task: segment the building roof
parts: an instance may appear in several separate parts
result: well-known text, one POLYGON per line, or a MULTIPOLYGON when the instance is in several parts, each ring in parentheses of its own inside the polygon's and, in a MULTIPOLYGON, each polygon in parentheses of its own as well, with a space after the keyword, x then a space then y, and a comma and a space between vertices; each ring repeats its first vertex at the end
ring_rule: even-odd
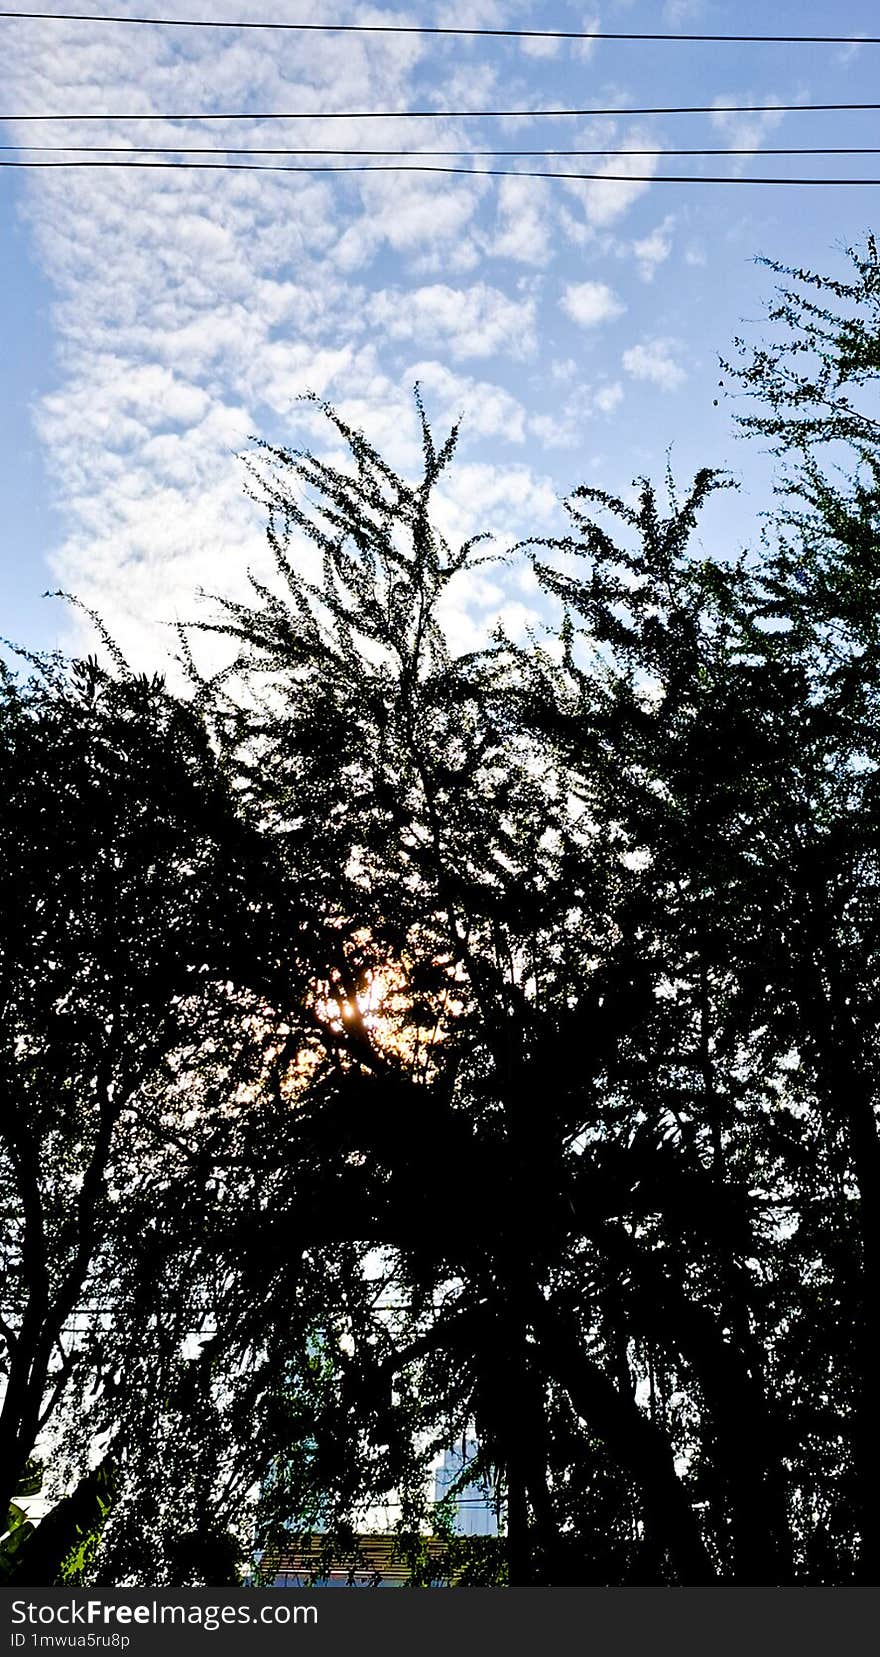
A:
MULTIPOLYGON (((410 1584, 412 1573, 412 1539, 386 1534, 358 1534, 350 1550, 333 1550, 328 1563, 326 1548, 327 1539, 319 1533, 308 1537, 293 1546, 281 1550, 275 1558, 268 1554, 262 1559, 261 1576, 272 1576, 275 1586, 404 1586, 410 1584)), ((431 1577, 441 1578, 446 1545, 442 1538, 426 1537, 414 1539, 426 1555, 431 1577)))

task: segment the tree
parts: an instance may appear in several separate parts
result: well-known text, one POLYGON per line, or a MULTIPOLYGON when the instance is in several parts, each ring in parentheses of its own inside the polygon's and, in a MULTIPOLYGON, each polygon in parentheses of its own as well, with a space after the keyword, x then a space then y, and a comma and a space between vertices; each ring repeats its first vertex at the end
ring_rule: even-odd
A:
MULTIPOLYGON (((284 595, 258 588, 258 606, 227 605, 216 626, 240 647, 232 675, 248 692, 216 702, 211 717, 249 799, 291 863, 313 881, 315 924, 327 927, 328 993, 339 1005, 325 1080, 309 1093, 309 1139, 321 1162, 355 1164, 360 1237, 384 1245, 401 1311, 395 1323, 349 1330, 358 1357, 340 1400, 367 1411, 366 1435, 380 1430, 399 1446, 381 1470, 400 1478, 407 1460, 382 1391, 393 1385, 420 1401, 423 1428, 438 1432, 474 1414, 489 1459, 505 1472, 511 1581, 557 1574, 560 1550, 542 1431, 548 1387, 567 1413, 584 1416, 641 1492, 658 1552, 682 1580, 709 1580, 715 1572, 659 1424, 645 1419, 620 1366, 621 1331, 593 1328, 591 1356, 576 1306, 561 1292, 581 1248, 581 1281, 604 1262, 606 1205, 595 1201, 605 1173, 580 1154, 617 1031, 642 1010, 644 995, 625 953, 616 948, 612 895, 620 877, 618 849, 594 842, 570 824, 569 774, 512 697, 510 673, 523 674, 511 647, 453 661, 443 646, 437 611, 448 584, 469 565, 474 549, 449 550, 429 522, 429 497, 455 441, 437 450, 423 421, 425 476, 415 487, 397 478, 363 439, 330 414, 352 452, 350 473, 305 456, 267 450, 270 535, 284 595), (445 1233, 446 1169, 455 1166, 476 1196, 471 1212, 445 1233), (289 549, 292 534, 307 536, 319 549, 322 578, 306 580, 289 549), (373 987, 384 978, 391 991, 370 1010, 373 987), (604 1026, 592 1054, 584 1040, 604 1026), (583 1214, 594 1217, 587 1248, 583 1214)), ((316 1427, 318 1450, 339 1431, 334 1412, 316 1427)))
MULTIPOLYGON (((691 532, 714 479, 705 473, 665 517, 648 485, 635 507, 585 488, 572 497, 572 534, 538 569, 545 591, 565 609, 557 646, 449 658, 436 620, 443 593, 474 552, 448 550, 429 522, 430 492, 451 454, 424 429, 425 473, 418 486, 399 480, 361 437, 335 420, 353 458, 350 472, 306 456, 268 450, 270 529, 284 595, 261 589, 256 606, 229 606, 218 626, 236 639, 249 697, 214 710, 230 756, 290 860, 313 873, 317 912, 330 927, 328 991, 339 1005, 326 1084, 313 1092, 312 1141, 329 1167, 340 1152, 353 1167, 360 1236, 383 1245, 398 1313, 346 1327, 353 1351, 314 1438, 342 1502, 367 1495, 345 1452, 379 1445, 374 1492, 413 1466, 412 1436, 476 1420, 488 1465, 500 1468, 507 1494, 509 1580, 562 1580, 613 1569, 621 1580, 847 1581, 860 1548, 862 1579, 872 1579, 869 1518, 850 1513, 854 1478, 867 1493, 866 1426, 849 1428, 855 1382, 846 1318, 862 1299, 849 1222, 848 1164, 828 1095, 840 1038, 820 1031, 850 1006, 860 932, 834 1013, 815 936, 814 842, 872 791, 871 725, 838 708, 840 676, 829 655, 829 612, 802 580, 806 540, 732 563, 695 554, 691 532), (443 1169, 461 1169, 472 1209, 443 1226, 443 1169), (311 583, 300 571, 296 536, 318 546, 322 574, 311 583), (581 577, 559 568, 566 554, 582 561, 581 577), (340 1452, 343 1411, 357 1426, 340 1452)), ((847 904, 874 831, 869 815, 848 846, 847 904)), ((851 594, 852 625, 869 628, 850 558, 836 585, 851 594)))
MULTIPOLYGON (((330 415, 351 450, 351 474, 305 456, 265 450, 271 543, 283 585, 281 595, 258 587, 256 606, 226 605, 217 627, 240 647, 230 681, 248 686, 238 699, 198 682, 229 765, 241 777, 244 795, 304 887, 309 925, 325 937, 323 1003, 337 1010, 325 1026, 326 1059, 300 1107, 312 1164, 349 1192, 351 1235, 390 1251, 396 1293, 402 1298, 399 1340, 404 1350, 443 1347, 445 1327, 427 1332, 435 1289, 460 1275, 480 1295, 473 1262, 498 1224, 511 1231, 511 1184, 534 1166, 516 1088, 513 1014, 520 999, 506 890, 512 880, 522 888, 525 941, 541 922, 542 791, 525 750, 519 761, 503 723, 484 720, 486 662, 450 659, 437 611, 451 583, 476 562, 473 544, 452 552, 430 523, 430 493, 452 453, 455 434, 438 451, 423 420, 425 475, 415 487, 396 477, 366 442, 330 415), (450 1166, 464 1169, 484 1196, 456 1244, 438 1242, 450 1166), (287 552, 292 531, 310 540, 318 551, 320 577, 309 582, 287 552), (319 497, 314 511, 294 491, 301 486, 319 497)), ((406 1385, 387 1322, 374 1318, 355 1330, 360 1357, 379 1345, 379 1389, 406 1385)), ((483 1323, 485 1343, 494 1345, 499 1332, 496 1301, 510 1292, 511 1261, 488 1286, 486 1307, 461 1306, 464 1324, 483 1323)), ((289 1185, 278 1194, 279 1230, 304 1176, 293 1152, 289 1185)), ((344 1488, 371 1459, 354 1439, 339 1474, 344 1488)), ((393 1478, 405 1478, 413 1447, 394 1432, 393 1478)), ((352 1386, 375 1402, 370 1363, 352 1386)), ((332 1462, 332 1432, 319 1433, 319 1455, 332 1462)), ((384 1401, 372 1426, 389 1431, 389 1411, 384 1401)), ((499 1441, 496 1454, 509 1461, 515 1446, 499 1441)))
POLYGON ((205 1228, 216 1202, 215 1160, 230 1136, 236 1105, 251 1078, 262 1074, 269 1037, 252 1015, 295 969, 266 918, 279 919, 267 860, 250 835, 196 713, 171 696, 160 681, 135 678, 124 667, 40 661, 23 684, 4 671, 0 715, 0 787, 4 802, 0 839, 0 998, 3 1008, 0 1056, 4 1394, 0 1414, 0 1511, 4 1511, 39 1436, 73 1418, 79 1450, 99 1431, 110 1436, 118 1460, 127 1448, 117 1405, 136 1368, 126 1360, 150 1341, 174 1350, 186 1333, 187 1316, 198 1322, 205 1228))
POLYGON ((840 1361, 853 1363, 852 1399, 843 1412, 852 1457, 860 1581, 875 1582, 880 1574, 880 1524, 875 1497, 880 1468, 880 1435, 873 1381, 880 1313, 880 1147, 876 1037, 877 951, 878 588, 876 555, 880 525, 880 425, 873 410, 880 356, 880 262, 871 236, 863 249, 848 249, 853 276, 847 281, 770 264, 785 281, 769 314, 782 336, 753 348, 740 340, 734 379, 751 397, 750 411, 738 417, 744 432, 770 438, 783 463, 772 550, 763 584, 766 625, 779 631, 772 649, 802 690, 796 710, 797 751, 791 754, 789 823, 778 867, 780 896, 788 913, 788 952, 777 993, 783 1016, 797 1016, 801 1049, 817 1101, 825 1154, 833 1157, 844 1200, 837 1205, 838 1253, 833 1280, 842 1328, 840 1361))
MULTIPOLYGON (((456 431, 438 447, 421 409, 424 470, 411 484, 329 409, 344 462, 264 446, 257 466, 277 576, 201 626, 234 642, 235 661, 213 678, 196 667, 199 628, 183 635, 191 705, 109 673, 86 695, 76 675, 8 697, 12 788, 34 948, 11 953, 19 1033, 6 1059, 22 1100, 16 1120, 52 1175, 39 1201, 60 1216, 68 1167, 94 1164, 95 1106, 107 1062, 122 1065, 129 1092, 98 1173, 88 1277, 115 1306, 113 1334, 93 1326, 64 1385, 97 1379, 88 1420, 121 1471, 93 1571, 213 1582, 231 1573, 243 1504, 257 1483, 267 1559, 286 1533, 322 1522, 350 1550, 363 1508, 396 1491, 403 1545, 427 1518, 423 1478, 433 1450, 476 1425, 480 1474, 498 1483, 506 1506, 507 1582, 876 1582, 878 1433, 871 1386, 877 1315, 877 718, 876 453, 870 404, 849 398, 876 368, 876 257, 870 245, 851 286, 815 278, 802 310, 795 277, 774 317, 790 332, 741 371, 770 412, 745 415, 792 463, 760 546, 736 559, 706 556, 693 535, 706 498, 726 480, 701 472, 682 501, 642 482, 632 503, 584 486, 570 498, 568 536, 528 546, 548 610, 544 637, 454 656, 442 630, 447 597, 486 554, 477 541, 452 549, 435 527, 431 497, 454 453, 456 431), (64 835, 47 840, 49 769, 69 773, 96 783, 62 791, 64 835), (96 966, 81 976, 65 922, 81 914, 96 966), (29 1013, 43 956, 60 969, 29 1013), (169 1503, 154 1470, 177 1466, 179 1494, 169 1503), (146 1136, 155 1148, 149 1168, 133 1168, 146 1136), (109 892, 122 924, 107 928, 109 892)), ((38 1289, 25 1227, 10 1257, 32 1301, 38 1289)), ((64 1304, 71 1246, 58 1217, 55 1307, 64 1304)), ((10 1141, 9 1182, 23 1159, 10 1141)))

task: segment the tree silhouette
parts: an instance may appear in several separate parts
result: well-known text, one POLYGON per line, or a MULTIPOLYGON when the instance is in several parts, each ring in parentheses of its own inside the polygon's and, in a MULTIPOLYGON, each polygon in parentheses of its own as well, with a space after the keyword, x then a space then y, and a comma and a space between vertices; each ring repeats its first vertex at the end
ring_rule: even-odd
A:
MULTIPOLYGON (((426 470, 419 486, 404 485, 359 434, 334 421, 352 453, 351 471, 283 451, 268 451, 272 541, 287 593, 228 609, 218 624, 238 641, 237 675, 267 687, 259 715, 228 703, 217 720, 249 784, 293 860, 314 866, 321 917, 331 917, 339 1016, 333 1079, 314 1095, 314 1145, 357 1166, 360 1236, 383 1245, 401 1312, 362 1330, 316 1444, 339 1443, 341 1407, 387 1444, 396 1421, 436 1433, 472 1418, 506 1488, 509 1581, 599 1580, 617 1536, 617 1580, 872 1580, 876 1570, 866 1505, 872 1417, 856 1405, 859 1365, 848 1323, 867 1316, 850 1211, 865 1091, 850 1068, 843 1096, 841 1022, 856 1019, 854 980, 866 961, 864 878, 872 840, 873 759, 863 669, 843 682, 827 606, 804 586, 805 534, 793 550, 783 526, 763 555, 716 561, 692 549, 699 509, 722 480, 701 473, 686 500, 663 511, 647 484, 634 507, 589 488, 571 498, 572 533, 536 565, 545 593, 563 609, 557 646, 515 648, 501 637, 483 653, 452 660, 442 647, 436 607, 474 549, 452 555, 429 524, 429 494, 449 457, 423 425, 426 470), (816 861, 845 834, 845 876, 818 955, 816 861), (398 995, 395 1017, 359 1013, 357 995, 392 963, 398 995), (839 949, 843 901, 861 918, 842 979, 829 977, 829 940, 839 949), (321 576, 306 581, 292 549, 299 535, 320 548, 321 576)), ((861 640, 874 623, 853 591, 853 556, 837 537, 837 581, 861 640)), ((377 1465, 377 1489, 405 1471, 405 1442, 377 1465)))
POLYGON ((6 1430, 13 1473, 24 1466, 45 1417, 89 1507, 82 1446, 102 1443, 114 1500, 101 1537, 77 1545, 86 1577, 217 1582, 234 1576, 255 1485, 265 1574, 291 1535, 324 1526, 326 1545, 356 1557, 359 1514, 393 1494, 416 1577, 435 1568, 424 1547, 425 1474, 434 1451, 477 1428, 477 1466, 504 1498, 505 1550, 454 1554, 464 1579, 532 1583, 876 1583, 880 1438, 872 1392, 880 1300, 880 1151, 877 1132, 878 708, 876 252, 870 242, 849 284, 785 271, 772 345, 739 346, 744 432, 772 439, 781 457, 780 497, 756 547, 737 557, 707 555, 695 535, 705 503, 728 479, 702 471, 681 499, 641 481, 630 501, 584 486, 570 497, 567 535, 523 544, 543 595, 534 637, 455 654, 443 615, 488 553, 480 540, 452 548, 437 529, 434 494, 453 458, 457 431, 437 445, 417 396, 424 466, 414 483, 398 476, 362 434, 325 408, 338 459, 262 445, 252 486, 267 506, 276 577, 181 635, 188 700, 115 669, 45 667, 23 688, 6 681, 4 712, 4 1079, 10 1104, 0 1129, 9 1206, 6 1430), (228 666, 212 676, 197 665, 206 634, 232 645, 228 666), (94 1308, 75 1342, 64 1331, 81 1301, 94 1308))
POLYGON ((233 1149, 249 1088, 263 1079, 272 1032, 257 1013, 298 968, 275 930, 282 916, 268 861, 238 811, 196 712, 123 667, 41 662, 22 684, 4 672, 0 716, 3 816, 0 831, 0 990, 2 994, 0 1168, 3 1202, 2 1340, 5 1386, 0 1417, 1 1504, 4 1512, 38 1438, 59 1433, 74 1479, 88 1469, 88 1442, 104 1433, 119 1464, 135 1452, 139 1422, 138 1369, 149 1367, 148 1385, 166 1380, 188 1332, 204 1323, 208 1292, 221 1264, 210 1243, 223 1202, 222 1168, 233 1149))
POLYGON ((880 424, 875 415, 880 267, 873 236, 863 249, 848 250, 853 273, 849 282, 770 265, 785 280, 769 319, 785 328, 776 342, 751 349, 741 341, 736 379, 753 400, 739 422, 746 432, 770 438, 783 463, 775 539, 764 578, 765 655, 771 652, 792 689, 780 750, 788 750, 788 808, 780 812, 777 929, 787 947, 776 984, 777 1015, 794 1023, 816 1109, 816 1135, 836 1180, 812 1223, 834 1246, 830 1260, 825 1250, 826 1291, 840 1321, 834 1358, 847 1383, 841 1406, 849 1459, 859 1581, 876 1582, 880 1573, 880 1521, 874 1494, 880 1474, 880 1432, 873 1394, 874 1355, 880 1330, 880 1140, 877 1117, 876 1007, 878 635, 877 543, 880 500, 880 424))
MULTIPOLYGON (((544 1423, 550 1394, 618 1458, 644 1512, 625 1521, 651 1534, 645 1546, 681 1580, 712 1580, 716 1570, 674 1464, 675 1445, 637 1405, 627 1359, 628 1321, 613 1310, 613 1279, 630 1240, 619 1218, 655 1149, 642 1133, 629 1175, 631 1122, 617 1095, 619 1050, 654 1003, 631 940, 620 941, 618 915, 628 881, 615 843, 572 807, 572 761, 531 713, 534 687, 528 667, 504 641, 480 656, 452 660, 442 647, 436 608, 450 580, 467 568, 472 548, 450 553, 428 520, 429 493, 453 449, 437 451, 424 423, 425 473, 415 489, 395 477, 367 443, 330 414, 351 449, 350 473, 306 456, 270 451, 270 536, 288 596, 259 591, 257 606, 228 605, 217 624, 240 648, 231 681, 247 683, 247 697, 224 694, 213 717, 262 821, 271 824, 293 869, 314 879, 316 925, 327 925, 339 1019, 327 1038, 332 1057, 323 1086, 308 1091, 309 1140, 319 1164, 344 1159, 358 1168, 356 1235, 385 1247, 402 1315, 359 1345, 342 1396, 375 1412, 376 1363, 384 1386, 402 1386, 415 1359, 421 1366, 409 1384, 426 1428, 449 1431, 449 1415, 474 1414, 487 1458, 502 1469, 507 1489, 510 1580, 558 1579, 558 1532, 544 1423), (358 1010, 372 975, 392 974, 401 1004, 399 1019, 358 1010), (321 549, 322 579, 306 581, 288 548, 294 534, 306 535, 321 549), (449 1223, 449 1169, 474 1200, 449 1223), (584 1285, 599 1279, 588 1328, 582 1322, 584 1285), (605 1113, 608 1126, 588 1155, 583 1144, 605 1113)), ((695 1209, 710 1202, 698 1156, 675 1174, 695 1209)), ((640 1293, 655 1297, 662 1274, 647 1260, 640 1293)), ((385 1406, 372 1424, 387 1437, 393 1416, 385 1406)), ((331 1414, 323 1442, 339 1434, 339 1415, 331 1414)))

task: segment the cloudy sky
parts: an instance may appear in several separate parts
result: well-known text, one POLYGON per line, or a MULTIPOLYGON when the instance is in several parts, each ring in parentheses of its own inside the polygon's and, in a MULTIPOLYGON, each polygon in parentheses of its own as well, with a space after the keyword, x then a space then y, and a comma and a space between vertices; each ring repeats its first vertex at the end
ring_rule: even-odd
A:
MULTIPOLYGON (((0 170, 3 257, 0 632, 34 646, 76 643, 75 624, 42 590, 61 584, 97 608, 135 661, 157 663, 169 646, 168 622, 195 614, 197 589, 240 592, 248 568, 265 569, 261 512, 244 494, 241 457, 253 437, 320 446, 325 435, 298 399, 308 390, 330 400, 402 469, 419 462, 411 389, 417 380, 436 428, 464 414, 462 444, 440 508, 451 535, 490 529, 500 541, 561 528, 560 498, 581 481, 624 492, 635 475, 663 476, 668 450, 682 480, 701 464, 732 466, 744 485, 737 500, 726 494, 705 520, 705 544, 730 549, 767 501, 767 460, 731 437, 731 404, 717 397, 718 359, 737 330, 756 332, 772 283, 755 254, 828 269, 841 266, 840 247, 876 224, 877 188, 791 189, 760 185, 652 182, 653 173, 880 175, 880 158, 659 158, 630 155, 615 159, 497 160, 500 167, 624 173, 626 182, 376 172, 310 173, 94 169, 0 170)), ((784 112, 639 117, 626 111, 642 105, 850 103, 877 99, 880 47, 593 43, 280 33, 0 20, 2 143, 447 149, 652 148, 880 144, 877 114, 784 112), (533 109, 610 106, 611 118, 321 119, 321 111, 533 109), (18 116, 89 114, 87 121, 22 122, 18 116), (261 118, 200 122, 208 111, 261 118)), ((877 33, 872 0, 850 0, 833 14, 813 0, 768 5, 746 0, 597 0, 597 7, 490 0, 388 7, 338 0, 164 0, 151 7, 107 1, 114 15, 435 23, 540 28, 730 32, 877 33)), ((501 613, 514 630, 527 619, 532 596, 522 572, 502 570, 461 590, 449 621, 457 642, 470 643, 501 613)))

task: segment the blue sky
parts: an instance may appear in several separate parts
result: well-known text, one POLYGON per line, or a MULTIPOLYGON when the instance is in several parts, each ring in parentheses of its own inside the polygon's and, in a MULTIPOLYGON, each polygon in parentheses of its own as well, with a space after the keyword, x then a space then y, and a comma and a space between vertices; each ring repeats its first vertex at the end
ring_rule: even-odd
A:
MULTIPOLYGON (((40 593, 61 583, 98 609, 135 662, 157 665, 171 644, 167 623, 197 613, 196 589, 240 593, 247 568, 265 570, 261 510, 244 495, 241 455, 252 435, 322 446, 326 434, 296 399, 309 388, 332 401, 403 469, 418 463, 410 387, 417 378, 438 427, 464 413, 462 446, 439 509, 452 537, 488 528, 500 541, 562 528, 561 497, 582 481, 624 493, 635 475, 663 476, 668 448, 681 481, 700 465, 730 466, 743 483, 739 497, 723 496, 705 518, 703 543, 726 552, 746 537, 769 492, 767 458, 732 437, 730 403, 715 405, 719 357, 738 330, 757 335, 772 281, 754 255, 835 269, 843 246, 876 225, 878 190, 652 184, 651 171, 880 173, 880 158, 746 161, 728 154, 700 161, 625 158, 626 183, 373 174, 346 178, 185 172, 57 171, 0 173, 3 258, 0 631, 32 646, 82 644, 75 619, 40 593)), ((880 48, 597 43, 550 48, 508 41, 270 34, 1 21, 3 142, 317 144, 434 147, 644 147, 880 143, 875 113, 629 117, 626 105, 861 101, 877 98, 880 48), (472 108, 606 104, 622 111, 612 119, 473 121, 233 123, 104 122, 101 111, 472 108), (87 124, 17 125, 15 114, 95 110, 87 124)), ((834 13, 809 1, 769 7, 746 0, 597 0, 596 6, 501 4, 378 6, 214 0, 201 15, 710 32, 876 33, 876 6, 856 0, 834 13)), ((454 643, 473 644, 500 615, 514 632, 528 623, 533 595, 523 569, 491 569, 455 593, 446 618, 454 643)), ((163 0, 161 14, 187 16, 202 8, 163 0)))

